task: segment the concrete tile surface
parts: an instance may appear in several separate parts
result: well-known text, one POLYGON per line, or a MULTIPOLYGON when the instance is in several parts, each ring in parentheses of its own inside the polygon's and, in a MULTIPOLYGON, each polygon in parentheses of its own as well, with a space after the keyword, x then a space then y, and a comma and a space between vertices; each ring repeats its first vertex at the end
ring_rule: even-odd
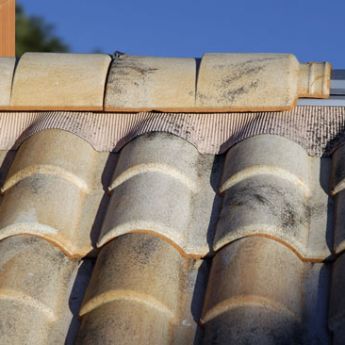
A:
POLYGON ((0 108, 7 110, 58 110, 83 111, 88 110, 118 112, 162 111, 171 112, 219 112, 270 111, 291 110, 297 103, 298 98, 328 98, 330 93, 331 64, 325 62, 301 64, 293 54, 265 54, 209 53, 200 58, 178 58, 135 56, 116 54, 112 58, 108 55, 100 54, 30 53, 25 53, 19 60, 15 70, 15 59, 2 58, 0 62, 0 108))
POLYGON ((26 139, 17 151, 0 151, 0 179, 2 186, 0 215, 0 342, 16 345, 29 344, 175 344, 294 344, 323 345, 340 344, 344 341, 342 302, 344 260, 341 246, 333 246, 333 240, 342 244, 342 188, 334 188, 342 185, 342 147, 331 158, 310 157, 302 147, 290 140, 278 136, 262 135, 246 139, 219 156, 200 154, 195 147, 183 139, 167 133, 145 134, 128 143, 119 154, 95 151, 86 141, 67 131, 52 129, 39 132, 26 139))
POLYGON ((104 90, 109 66, 111 62, 110 56, 102 54, 74 54, 52 53, 25 53, 19 61, 13 81, 13 88, 11 98, 11 108, 28 110, 32 109, 39 110, 103 110, 104 90))
POLYGON ((142 111, 163 110, 180 111, 194 108, 195 96, 196 68, 196 60, 192 58, 171 58, 147 57, 120 55, 113 62, 109 74, 106 91, 105 104, 106 111, 142 111))
POLYGON ((17 153, 2 189, 3 199, 0 215, 0 239, 19 234, 30 234, 45 238, 60 247, 62 251, 72 257, 82 257, 93 249, 92 237, 90 233, 102 199, 104 195, 101 179, 103 170, 100 166, 105 164, 108 155, 97 153, 88 143, 69 133, 59 130, 43 131, 25 141, 17 153), (91 199, 92 203, 87 201, 91 199))
POLYGON ((196 109, 204 108, 215 111, 239 111, 262 110, 282 110, 291 108, 296 102, 299 96, 327 98, 329 94, 330 76, 330 66, 323 64, 301 65, 293 55, 285 54, 224 54, 205 54, 201 61, 198 77, 196 100, 196 109))
POLYGON ((133 232, 145 232, 168 239, 183 252, 198 257, 206 255, 209 249, 208 236, 209 226, 215 194, 209 182, 214 156, 202 157, 193 146, 177 137, 165 134, 150 134, 136 139, 127 145, 121 153, 116 168, 113 180, 109 188, 112 194, 103 226, 98 246, 101 246, 112 239, 123 234, 133 232))
POLYGON ((77 262, 70 260, 59 250, 46 241, 36 237, 26 236, 14 236, 0 241, 0 344, 7 344, 59 344, 63 344, 67 335, 70 321, 72 317, 68 307, 68 297, 72 286, 74 273, 77 268, 77 262))
POLYGON ((12 81, 16 62, 16 58, 1 57, 0 60, 0 109, 4 108, 9 108, 10 104, 11 95, 12 81))

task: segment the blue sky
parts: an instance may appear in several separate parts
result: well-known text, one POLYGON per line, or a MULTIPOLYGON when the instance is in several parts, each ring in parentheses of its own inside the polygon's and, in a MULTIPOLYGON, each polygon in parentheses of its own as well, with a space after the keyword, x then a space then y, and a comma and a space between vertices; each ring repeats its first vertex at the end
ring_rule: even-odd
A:
POLYGON ((29 14, 42 16, 49 22, 56 26, 56 33, 68 43, 74 52, 90 52, 98 49, 109 54, 117 50, 136 55, 179 56, 200 56, 205 52, 285 52, 294 53, 301 62, 326 60, 332 62, 335 68, 345 68, 345 0, 185 0, 17 0, 29 14))

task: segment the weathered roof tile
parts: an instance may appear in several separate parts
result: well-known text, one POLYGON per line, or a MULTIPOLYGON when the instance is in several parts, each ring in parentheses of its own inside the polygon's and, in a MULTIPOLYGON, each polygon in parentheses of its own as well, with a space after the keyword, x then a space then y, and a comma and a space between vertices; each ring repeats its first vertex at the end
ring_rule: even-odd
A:
POLYGON ((308 182, 309 169, 307 156, 302 148, 285 139, 272 136, 258 136, 245 141, 237 145, 228 152, 225 164, 223 179, 220 191, 225 193, 222 210, 218 223, 214 246, 216 250, 230 242, 245 236, 258 235, 270 236, 285 242, 288 246, 292 246, 303 253, 308 240, 308 210, 306 203, 310 193, 308 182))
POLYGON ((274 111, 292 109, 299 97, 328 98, 330 91, 331 66, 327 63, 318 63, 300 64, 292 54, 235 54, 231 53, 213 54, 206 54, 201 58, 172 58, 129 56, 124 54, 117 55, 112 62, 110 56, 102 54, 25 53, 19 60, 18 66, 14 72, 15 59, 2 58, 0 64, 0 72, 2 77, 0 107, 9 110, 97 110, 137 112, 137 111, 200 112, 274 111))
POLYGON ((167 110, 176 111, 194 108, 195 96, 196 68, 196 63, 195 59, 189 58, 173 58, 145 57, 121 55, 114 60, 110 70, 107 85, 105 103, 105 107, 106 111, 138 111, 167 110))
POLYGON ((16 58, 7 58, 1 57, 0 60, 0 109, 5 108, 9 108, 10 104, 11 91, 12 83, 13 76, 16 62, 16 58))
MULTIPOLYGON (((216 250, 229 243, 240 238, 253 235, 268 236, 280 241, 295 251, 301 257, 308 260, 316 260, 321 261, 329 255, 331 249, 327 244, 326 240, 327 227, 322 227, 326 221, 328 197, 318 182, 320 178, 320 166, 315 164, 313 159, 308 156, 303 148, 287 139, 276 136, 263 135, 248 139, 238 144, 229 150, 226 156, 222 183, 219 191, 224 194, 223 204, 216 231, 214 246, 216 250), (310 236, 311 220, 316 216, 320 225, 316 235, 310 236), (320 212, 322 208, 326 212, 320 212)), ((316 222, 312 223, 314 230, 316 222)))
MULTIPOLYGON (((329 324, 330 328, 335 334, 340 333, 344 335, 342 331, 345 323, 345 312, 344 314, 345 301, 343 292, 345 287, 344 271, 345 267, 345 255, 340 255, 332 266, 332 281, 331 290, 330 307, 329 324)), ((340 338, 344 341, 344 338, 340 338)))
POLYGON ((49 343, 63 343, 67 333, 71 316, 68 312, 67 302, 75 271, 77 267, 77 262, 70 261, 61 251, 45 241, 34 237, 22 236, 14 236, 0 242, 0 336, 0 344, 33 344, 42 345, 47 344, 49 338, 49 343))
MULTIPOLYGON (((189 109, 200 113, 124 113, 70 112, 0 113, 0 148, 13 151, 0 151, 0 181, 2 189, 0 211, 0 343, 38 345, 50 343, 72 345, 78 331, 78 344, 195 344, 319 344, 344 343, 343 282, 343 184, 344 175, 342 137, 345 108, 303 107, 290 112, 201 114, 207 110, 234 110, 240 103, 253 111, 274 104, 275 109, 293 104, 297 96, 324 97, 328 92, 329 64, 301 65, 290 55, 266 55, 210 54, 201 61, 194 59, 170 59, 117 56, 113 63, 107 88, 110 110, 169 109, 189 109)), ((106 56, 54 55, 25 55, 19 65, 13 88, 18 91, 14 98, 29 97, 28 86, 34 95, 32 106, 36 108, 41 91, 40 108, 92 106, 103 111, 103 97, 110 58, 106 56), (84 77, 88 78, 84 91, 79 84, 84 77), (54 76, 53 68, 62 74, 54 76), (83 96, 90 95, 88 104, 83 96)))
POLYGON ((336 253, 340 253, 344 251, 345 247, 344 209, 345 195, 345 168, 344 163, 345 149, 344 145, 337 149, 334 153, 332 157, 331 184, 330 194, 333 196, 334 202, 334 249, 336 253))
POLYGON ((11 99, 11 107, 15 109, 58 110, 103 110, 104 93, 108 70, 111 60, 110 56, 101 54, 72 54, 50 53, 25 53, 19 61, 13 81, 13 89, 11 99))
POLYGON ((114 178, 110 188, 112 195, 98 245, 101 246, 115 237, 132 232, 141 232, 154 233, 171 241, 184 252, 199 257, 207 254, 209 247, 207 240, 207 235, 210 216, 212 212, 212 206, 215 195, 208 181, 214 158, 211 156, 207 159, 202 158, 194 147, 188 143, 174 136, 163 134, 140 137, 130 143, 122 150, 115 172, 114 178))
POLYGON ((286 180, 295 185, 302 190, 307 198, 311 193, 309 183, 309 158, 306 152, 301 146, 282 137, 267 135, 260 135, 241 142, 229 150, 226 156, 222 186, 220 188, 220 192, 223 192, 234 185, 248 178, 265 175, 279 177, 286 180))
POLYGON ((69 133, 58 130, 40 132, 26 141, 19 150, 10 169, 2 190, 4 194, 0 215, 0 238, 21 234, 30 234, 45 238, 59 246, 66 254, 79 258, 92 250, 92 241, 90 233, 100 203, 104 193, 101 181, 102 167, 109 155, 96 153, 88 143, 69 133), (86 202, 90 197, 93 203, 86 202))
POLYGON ((298 96, 327 98, 329 94, 330 76, 330 64, 319 64, 301 65, 293 55, 283 54, 224 54, 207 54, 203 56, 198 75, 196 98, 196 109, 211 111, 248 111, 253 110, 260 111, 289 109, 296 103, 298 96))
POLYGON ((193 284, 189 287, 190 271, 197 271, 198 267, 193 264, 193 260, 183 258, 175 248, 165 241, 147 234, 127 234, 112 241, 103 247, 98 257, 93 275, 80 313, 83 318, 80 336, 80 344, 101 344, 110 342, 110 339, 121 339, 121 344, 135 344, 140 340, 140 344, 171 344, 182 330, 184 337, 193 338, 195 333, 196 325, 191 315, 186 318, 184 307, 184 302, 191 300, 193 284), (104 327, 111 322, 111 327, 104 327), (150 321, 151 325, 146 324, 150 321))
MULTIPOLYGON (((310 278, 306 281, 305 276, 310 268, 309 264, 302 261, 290 250, 276 241, 266 238, 254 236, 237 241, 225 247, 217 254, 213 260, 205 302, 204 313, 202 319, 205 329, 204 345, 213 343, 222 344, 234 343, 239 344, 300 344, 304 343, 311 344, 322 337, 325 345, 329 340, 324 322, 326 316, 325 309, 321 311, 323 319, 323 329, 315 330, 319 315, 315 314, 305 313, 305 302, 303 298, 303 290, 308 287, 307 294, 317 293, 319 279, 316 273, 314 278, 310 278), (306 325, 310 325, 310 330, 306 325)), ((313 302, 313 298, 309 299, 313 302)))
POLYGON ((213 260, 211 273, 209 278, 210 284, 207 291, 204 310, 203 322, 206 323, 219 315, 230 313, 236 308, 254 305, 262 306, 276 312, 284 313, 296 320, 300 320, 302 315, 301 306, 302 301, 300 291, 302 287, 303 267, 303 262, 291 251, 277 242, 270 239, 259 237, 248 237, 235 242, 227 246, 218 253, 213 260), (289 278, 288 282, 280 275, 283 271, 289 278), (246 270, 242 270, 244 261, 246 266, 246 270))
POLYGON ((123 300, 115 300, 114 302, 105 304, 96 309, 91 313, 84 316, 76 343, 78 345, 93 345, 114 344, 114 340, 120 340, 122 345, 132 345, 136 344, 149 345, 167 345, 171 343, 169 317, 157 310, 151 308, 146 304, 138 304, 134 302, 123 300))

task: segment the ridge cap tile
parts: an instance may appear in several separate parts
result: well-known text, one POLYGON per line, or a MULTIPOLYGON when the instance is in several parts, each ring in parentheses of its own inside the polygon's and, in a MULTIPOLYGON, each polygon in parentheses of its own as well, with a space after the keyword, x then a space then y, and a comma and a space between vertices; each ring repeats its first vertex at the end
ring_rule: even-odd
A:
POLYGON ((111 60, 110 56, 103 54, 77 54, 55 53, 25 53, 19 61, 14 77, 12 89, 11 104, 11 109, 38 110, 103 110, 104 91, 108 70, 111 60))
POLYGON ((11 95, 12 81, 16 63, 16 59, 15 58, 5 57, 0 57, 0 109, 4 109, 9 108, 11 95))
POLYGON ((0 75, 5 77, 0 87, 5 90, 0 103, 6 110, 53 110, 131 112, 147 111, 186 112, 233 112, 256 111, 276 111, 291 110, 296 104, 299 97, 320 98, 328 98, 330 91, 331 64, 327 63, 314 63, 300 64, 294 55, 288 54, 212 53, 203 55, 200 63, 198 58, 178 58, 118 55, 112 60, 110 56, 105 54, 45 53, 25 53, 19 60, 13 79, 9 75, 13 73, 14 64, 1 69, 1 65, 7 65, 4 59, 0 65, 0 75))

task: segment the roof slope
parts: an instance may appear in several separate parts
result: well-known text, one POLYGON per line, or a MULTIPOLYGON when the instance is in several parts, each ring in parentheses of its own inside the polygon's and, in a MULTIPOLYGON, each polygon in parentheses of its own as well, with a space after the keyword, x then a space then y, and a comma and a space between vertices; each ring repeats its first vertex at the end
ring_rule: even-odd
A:
POLYGON ((3 195, 0 208, 1 246, 0 304, 4 314, 0 317, 1 341, 19 345, 31 325, 32 312, 37 313, 36 323, 41 332, 32 334, 32 344, 46 344, 48 337, 66 337, 72 315, 68 307, 74 292, 80 300, 87 284, 87 291, 79 311, 82 321, 77 344, 112 344, 115 339, 122 339, 121 344, 171 344, 190 344, 194 342, 226 344, 230 340, 239 344, 258 342, 264 344, 287 343, 330 344, 330 336, 327 328, 329 296, 338 296, 331 306, 330 328, 336 333, 342 324, 340 301, 343 242, 341 214, 342 176, 342 148, 337 150, 333 159, 308 156, 303 148, 289 140, 278 136, 263 135, 250 138, 238 144, 222 156, 202 155, 189 143, 175 136, 162 133, 144 135, 127 144, 119 154, 95 152, 86 142, 72 134, 59 130, 46 130, 25 140, 14 157, 4 159, 4 170, 13 161, 3 185, 3 195), (96 245, 100 249, 89 285, 79 263, 93 261, 96 253, 92 250, 96 245), (329 293, 330 264, 337 256, 333 288, 329 293), (335 197, 335 246, 331 246, 332 232, 333 199, 331 189, 335 197), (332 185, 326 184, 331 173, 332 185))
MULTIPOLYGON (((305 73, 327 76, 327 65, 298 65, 298 78, 288 78, 289 65, 297 63, 290 55, 255 58, 255 69, 248 55, 207 55, 201 60, 196 84, 182 83, 194 59, 170 60, 121 56, 113 60, 109 74, 110 57, 96 56, 102 74, 87 69, 78 56, 44 58, 28 54, 18 63, 6 110, 11 109, 17 88, 20 100, 37 81, 42 97, 35 93, 31 103, 22 103, 24 109, 34 108, 34 112, 0 112, 0 119, 0 322, 0 344, 27 345, 63 344, 67 345, 154 344, 290 344, 327 345, 344 343, 344 255, 345 241, 343 204, 344 200, 344 107, 299 106, 287 112, 258 112, 262 105, 258 92, 263 92, 265 102, 292 104, 296 90, 314 89, 305 85, 305 73), (194 109, 236 109, 238 82, 250 87, 252 72, 260 85, 259 91, 248 91, 242 105, 254 105, 255 112, 237 113, 134 113, 135 109, 151 109, 152 103, 162 109, 171 105, 184 107, 192 99, 194 109), (38 112, 51 104, 56 111, 62 103, 69 110, 81 107, 83 91, 77 84, 64 86, 63 79, 71 77, 77 69, 86 80, 85 92, 94 91, 87 106, 101 111, 38 112), (225 107, 218 95, 222 89, 218 79, 231 74, 234 89, 229 93, 225 107), (164 97, 157 96, 159 82, 171 78, 172 89, 164 97), (274 85, 278 71, 284 75, 278 91, 272 95, 261 85, 274 85), (185 98, 179 104, 170 92, 175 88, 185 98), (59 72, 55 85, 49 78, 53 65, 59 72), (239 71, 246 70, 245 82, 232 64, 238 58, 239 71), (136 99, 128 92, 129 84, 138 91, 136 99), (102 110, 107 102, 109 107, 117 104, 109 113, 102 110), (54 103, 49 103, 49 97, 54 97, 54 87, 58 92, 54 103), (125 108, 137 100, 138 108, 125 108), (225 67, 219 67, 218 61, 226 59, 225 67), (111 112, 119 108, 130 113, 111 112), (193 89, 193 97, 183 91, 193 89), (146 67, 145 74, 137 65, 146 67)), ((317 90, 323 89, 328 82, 317 78, 317 90)))

